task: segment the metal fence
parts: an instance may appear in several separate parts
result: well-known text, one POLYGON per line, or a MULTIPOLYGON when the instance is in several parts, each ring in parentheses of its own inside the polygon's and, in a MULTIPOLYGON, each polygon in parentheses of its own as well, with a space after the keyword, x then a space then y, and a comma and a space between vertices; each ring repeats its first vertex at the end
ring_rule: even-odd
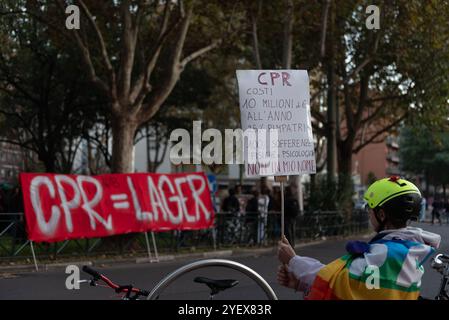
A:
MULTIPOLYGON (((247 247, 258 247, 275 245, 280 238, 280 212, 274 212, 264 215, 250 213, 238 214, 220 212, 215 215, 214 228, 206 230, 176 231, 151 233, 152 239, 157 245, 158 253, 175 253, 224 248, 247 247)), ((76 257, 106 255, 122 255, 137 254, 147 252, 149 245, 148 234, 140 233, 128 235, 104 238, 79 239, 53 243, 33 243, 35 252, 39 259, 55 259, 59 257, 78 256, 76 257)), ((342 213, 334 211, 315 211, 306 212, 296 218, 296 240, 312 240, 335 236, 344 236, 362 233, 368 229, 368 214, 363 211, 354 211, 350 218, 346 218, 342 213)), ((20 259, 28 259, 32 257, 31 244, 26 235, 24 217, 22 213, 16 213, 10 214, 0 213, 0 261, 8 261, 20 259)))

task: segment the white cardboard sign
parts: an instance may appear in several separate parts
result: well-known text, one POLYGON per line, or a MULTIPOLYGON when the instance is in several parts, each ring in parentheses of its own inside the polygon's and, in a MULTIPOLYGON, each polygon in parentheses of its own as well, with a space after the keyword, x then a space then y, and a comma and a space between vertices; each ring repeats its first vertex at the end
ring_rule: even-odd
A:
MULTIPOLYGON (((256 130, 265 129, 267 132, 274 129, 278 133, 276 139, 269 139, 269 135, 265 136, 266 140, 262 142, 258 133, 257 147, 263 144, 269 145, 266 159, 261 158, 249 163, 245 160, 245 173, 247 177, 254 176, 274 176, 308 174, 316 173, 316 164, 311 122, 310 105, 309 78, 306 70, 236 70, 237 75, 241 116, 241 124, 244 131, 251 128, 256 130), (277 148, 277 153, 270 153, 277 148)), ((253 149, 250 145, 245 144, 245 155, 253 149)))

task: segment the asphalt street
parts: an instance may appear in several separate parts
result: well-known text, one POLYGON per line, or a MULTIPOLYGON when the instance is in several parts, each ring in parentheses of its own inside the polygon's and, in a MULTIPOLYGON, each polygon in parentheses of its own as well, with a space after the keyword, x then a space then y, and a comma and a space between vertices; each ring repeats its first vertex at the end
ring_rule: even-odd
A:
MULTIPOLYGON (((117 295, 110 288, 94 287, 82 283, 80 290, 67 290, 65 284, 67 275, 63 268, 58 270, 39 272, 0 274, 0 299, 66 299, 70 300, 85 299, 118 299, 117 295)), ((193 279, 197 276, 202 276, 217 279, 236 279, 240 283, 235 287, 216 295, 215 300, 228 299, 242 300, 253 299, 266 299, 265 295, 255 282, 239 272, 224 267, 210 267, 188 273, 179 278, 166 289, 159 299, 194 300, 207 300, 210 292, 204 284, 193 283, 193 279)), ((151 290, 163 277, 180 267, 198 259, 192 260, 187 259, 182 261, 170 261, 157 263, 109 265, 94 267, 119 284, 132 284, 143 289, 151 290)), ((302 299, 302 295, 277 284, 276 279, 276 270, 279 263, 273 252, 249 256, 234 256, 225 258, 239 262, 251 268, 260 274, 272 287, 279 299, 302 299)), ((298 249, 297 254, 314 257, 325 263, 332 261, 345 253, 344 249, 347 239, 337 241, 329 241, 304 247, 298 249)), ((438 290, 440 282, 440 275, 430 268, 429 261, 425 265, 426 272, 423 279, 421 295, 429 297, 433 297, 438 290)), ((449 253, 449 225, 444 225, 414 224, 427 230, 441 234, 442 242, 439 252, 449 253)), ((81 272, 81 278, 88 278, 81 272)))

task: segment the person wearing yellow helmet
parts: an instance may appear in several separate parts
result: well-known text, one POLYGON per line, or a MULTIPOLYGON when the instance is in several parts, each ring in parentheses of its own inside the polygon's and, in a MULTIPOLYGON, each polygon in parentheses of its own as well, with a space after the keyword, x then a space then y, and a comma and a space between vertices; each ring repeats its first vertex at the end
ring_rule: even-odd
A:
POLYGON ((412 183, 397 176, 393 176, 379 180, 370 185, 364 195, 364 199, 367 203, 368 208, 373 210, 370 216, 370 221, 373 226, 375 231, 378 232, 388 229, 402 228, 406 226, 408 220, 417 220, 420 212, 421 194, 418 188, 412 183))
POLYGON ((441 236, 415 227, 407 226, 408 221, 418 218, 420 208, 421 194, 418 188, 412 183, 396 176, 378 180, 370 185, 364 196, 368 210, 370 222, 376 234, 369 242, 357 241, 349 241, 346 246, 347 254, 326 265, 313 258, 296 255, 295 251, 290 245, 285 237, 279 242, 278 257, 281 263, 278 269, 277 278, 281 285, 304 292, 306 299, 407 299, 418 299, 420 290, 421 282, 424 271, 423 264, 440 245, 441 236))

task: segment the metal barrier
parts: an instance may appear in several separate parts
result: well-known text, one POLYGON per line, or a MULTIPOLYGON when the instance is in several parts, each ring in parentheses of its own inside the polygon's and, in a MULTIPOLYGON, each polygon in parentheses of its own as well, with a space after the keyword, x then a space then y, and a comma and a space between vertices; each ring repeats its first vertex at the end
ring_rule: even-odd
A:
MULTIPOLYGON (((203 250, 232 247, 251 247, 271 245, 275 245, 280 238, 280 212, 271 212, 265 215, 261 215, 254 213, 239 214, 226 212, 220 212, 215 215, 214 228, 205 230, 176 231, 151 233, 155 254, 157 260, 158 252, 173 253, 186 251, 203 250)), ((37 256, 42 259, 56 259, 57 257, 76 256, 111 255, 121 255, 147 253, 151 261, 152 257, 147 233, 118 236, 111 242, 111 237, 105 238, 80 239, 51 243, 32 243, 27 239, 23 213, 0 213, 0 261, 31 258, 34 250, 37 256)), ((342 213, 334 211, 312 211, 298 216, 296 220, 296 240, 313 240, 331 236, 348 235, 360 233, 368 229, 368 216, 366 212, 360 211, 354 211, 350 219, 346 219, 342 213)))
POLYGON ((29 240, 26 238, 26 234, 24 222, 23 217, 23 213, 0 213, 0 256, 7 255, 12 256, 16 256, 23 251, 25 247, 29 244, 29 240))

